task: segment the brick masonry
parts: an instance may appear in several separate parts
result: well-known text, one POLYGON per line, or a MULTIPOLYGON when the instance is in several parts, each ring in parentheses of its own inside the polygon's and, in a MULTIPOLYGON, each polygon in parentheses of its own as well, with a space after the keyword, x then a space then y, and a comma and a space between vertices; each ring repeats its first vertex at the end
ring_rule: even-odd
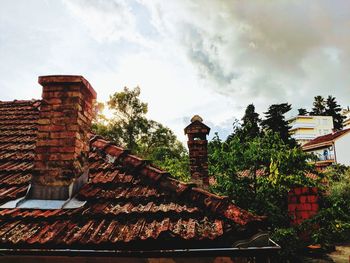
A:
POLYGON ((298 225, 305 220, 310 218, 317 214, 319 207, 318 201, 319 197, 318 195, 318 191, 316 187, 297 187, 289 191, 288 196, 288 213, 291 218, 291 225, 298 225))
POLYGON ((90 84, 81 76, 44 76, 39 78, 39 83, 43 86, 42 101, 39 114, 37 140, 36 144, 34 164, 33 184, 44 186, 57 186, 68 185, 86 170, 88 164, 87 160, 89 149, 89 141, 88 134, 91 128, 91 123, 93 115, 93 105, 96 95, 90 84))
POLYGON ((191 124, 185 128, 185 134, 188 135, 188 143, 190 163, 190 172, 192 181, 202 188, 206 189, 209 187, 208 164, 208 151, 207 153, 208 142, 206 137, 210 131, 209 127, 202 123, 202 119, 198 116, 194 116, 191 121, 191 124))

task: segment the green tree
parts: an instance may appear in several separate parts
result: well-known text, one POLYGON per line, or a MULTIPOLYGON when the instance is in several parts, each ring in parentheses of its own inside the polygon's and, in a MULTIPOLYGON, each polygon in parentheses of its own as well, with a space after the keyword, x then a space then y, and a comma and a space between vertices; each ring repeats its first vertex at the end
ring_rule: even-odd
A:
POLYGON ((173 177, 177 178, 182 181, 187 182, 191 180, 190 172, 189 169, 190 165, 189 161, 189 157, 187 154, 183 154, 178 158, 174 158, 166 157, 165 160, 161 161, 156 161, 156 165, 157 164, 171 174, 173 177))
POLYGON ((255 108, 253 104, 249 104, 246 109, 245 112, 245 113, 242 119, 242 131, 245 137, 254 138, 259 136, 260 134, 260 129, 259 125, 261 121, 259 117, 259 114, 255 112, 255 108))
POLYGON ((138 154, 146 157, 151 160, 159 162, 163 162, 167 158, 172 158, 179 159, 187 153, 182 143, 178 141, 175 134, 168 128, 161 124, 157 122, 152 120, 148 120, 148 128, 147 133, 142 134, 140 139, 137 143, 138 147, 138 154))
POLYGON ((291 105, 287 103, 283 103, 281 104, 274 104, 270 106, 268 110, 265 114, 266 118, 262 121, 262 125, 265 130, 268 130, 279 134, 281 139, 286 143, 292 146, 295 146, 296 144, 295 140, 290 137, 289 130, 290 128, 287 121, 285 119, 285 113, 289 112, 291 109, 291 105))
POLYGON ((151 125, 146 118, 145 114, 147 113, 148 109, 147 103, 141 102, 139 98, 141 88, 137 87, 131 90, 125 87, 122 92, 117 92, 110 96, 108 103, 109 108, 113 113, 113 117, 110 121, 109 126, 109 131, 107 135, 109 138, 124 146, 134 152, 138 152, 138 143, 145 135, 146 137, 151 125))
POLYGON ((341 130, 343 127, 343 121, 345 118, 345 116, 342 116, 340 112, 341 112, 341 108, 339 104, 336 102, 336 98, 329 95, 326 101, 326 106, 325 115, 334 117, 333 118, 333 121, 334 129, 339 130, 341 130))
POLYGON ((309 165, 307 159, 311 157, 299 148, 292 148, 281 139, 278 133, 268 131, 259 137, 244 141, 241 140, 238 135, 232 136, 231 140, 223 142, 217 135, 209 144, 209 173, 215 175, 216 184, 212 189, 221 194, 227 195, 236 203, 243 208, 254 211, 258 214, 268 215, 270 223, 276 226, 287 226, 289 222, 287 211, 286 195, 289 189, 296 185, 312 185, 316 183, 304 175, 308 171, 313 171, 313 166, 309 165))
POLYGON ((105 135, 106 134, 108 129, 107 124, 108 124, 108 120, 104 114, 103 113, 105 107, 104 103, 100 102, 96 102, 94 106, 96 113, 92 121, 92 130, 97 134, 101 135, 105 135))
POLYGON ((323 97, 319 95, 319 96, 314 97, 313 107, 311 113, 310 111, 310 115, 316 115, 320 116, 325 115, 326 103, 323 97))
MULTIPOLYGON (((129 89, 125 87, 122 92, 117 92, 111 95, 107 105, 113 114, 112 118, 108 120, 100 114, 94 123, 93 128, 94 132, 107 138, 130 150, 135 154, 137 154, 144 158, 151 160, 157 165, 165 169, 169 168, 173 171, 179 170, 173 175, 177 175, 183 172, 183 179, 188 175, 188 166, 185 168, 185 158, 188 158, 186 150, 182 143, 178 141, 175 135, 170 129, 155 121, 147 119, 146 115, 148 110, 147 103, 142 102, 139 98, 140 92, 140 88, 129 89), (178 161, 177 166, 173 163, 178 161)), ((100 104, 99 108, 103 108, 100 104)))
POLYGON ((327 184, 325 189, 327 193, 321 197, 321 207, 316 216, 309 220, 302 223, 302 230, 312 230, 311 235, 313 243, 318 243, 328 248, 330 244, 342 242, 350 242, 350 201, 349 203, 350 195, 350 168, 345 166, 337 165, 333 165, 326 168, 324 172, 327 184), (320 227, 315 228, 315 224, 320 227))
POLYGON ((302 115, 303 116, 308 115, 308 111, 304 108, 299 108, 298 111, 298 115, 302 115))
MULTIPOLYGON (((243 139, 245 139, 241 137, 245 137, 243 135, 243 129, 241 123, 238 119, 234 118, 234 120, 232 124, 232 129, 233 127, 232 133, 227 137, 226 141, 229 141, 235 137, 239 135, 240 138, 243 139)), ((217 133, 215 133, 215 137, 213 138, 219 138, 217 133)))

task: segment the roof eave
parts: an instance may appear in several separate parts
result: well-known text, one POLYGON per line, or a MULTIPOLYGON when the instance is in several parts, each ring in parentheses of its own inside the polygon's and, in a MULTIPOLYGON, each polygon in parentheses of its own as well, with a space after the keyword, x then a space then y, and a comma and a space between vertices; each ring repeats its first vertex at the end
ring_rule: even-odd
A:
POLYGON ((154 250, 115 250, 73 249, 18 249, 4 248, 0 249, 0 253, 4 256, 39 256, 43 257, 48 256, 70 256, 93 257, 120 257, 143 258, 177 257, 202 257, 231 256, 229 257, 246 256, 254 257, 266 255, 265 256, 276 254, 281 248, 277 243, 270 239, 269 240, 269 245, 260 247, 252 247, 242 248, 230 247, 208 248, 188 248, 176 249, 154 250))
POLYGON ((328 141, 320 143, 315 144, 307 145, 302 146, 302 149, 305 151, 314 150, 329 146, 332 146, 334 142, 333 139, 332 141, 328 141))

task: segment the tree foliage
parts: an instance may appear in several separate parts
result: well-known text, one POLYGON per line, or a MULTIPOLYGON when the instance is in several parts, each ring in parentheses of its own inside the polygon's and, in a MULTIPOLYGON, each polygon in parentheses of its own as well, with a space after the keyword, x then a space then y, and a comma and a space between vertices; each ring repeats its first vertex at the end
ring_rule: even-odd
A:
MULTIPOLYGON (((182 143, 178 141, 175 135, 170 129, 159 123, 146 117, 148 111, 148 107, 147 103, 143 102, 139 99, 140 93, 140 88, 129 89, 125 87, 122 92, 117 92, 111 95, 107 105, 113 114, 112 118, 108 120, 101 114, 95 121, 93 127, 94 132, 107 138, 130 150, 132 152, 152 161, 163 168, 170 168, 174 170, 174 162, 178 161, 177 167, 179 171, 183 172, 183 177, 188 176, 188 167, 183 160, 188 157, 186 150, 182 143)), ((175 175, 180 173, 178 171, 175 175)))
POLYGON ((290 128, 287 121, 285 119, 285 114, 291 110, 291 104, 286 103, 283 103, 279 104, 274 104, 270 106, 267 112, 265 112, 265 118, 262 122, 262 125, 265 130, 268 130, 279 134, 284 143, 288 144, 292 146, 295 146, 296 144, 295 140, 290 137, 289 130, 290 128))
POLYGON ((309 115, 330 116, 334 117, 333 118, 333 125, 335 130, 341 130, 343 127, 343 121, 346 117, 341 115, 341 108, 339 104, 337 103, 336 98, 330 95, 328 96, 326 100, 321 96, 320 95, 315 97, 314 96, 313 108, 309 115))
POLYGON ((249 104, 246 109, 244 115, 242 119, 242 131, 246 137, 253 138, 258 137, 260 134, 260 128, 259 126, 261 121, 259 117, 259 114, 255 112, 255 108, 253 104, 249 104))
MULTIPOLYGON (((346 117, 341 114, 341 110, 342 110, 341 106, 337 103, 336 98, 330 95, 328 96, 326 100, 321 96, 319 95, 315 97, 314 98, 313 107, 311 113, 310 111, 310 115, 319 116, 332 116, 333 118, 333 125, 335 130, 341 130, 343 127, 343 121, 346 117)), ((298 109, 298 115, 307 115, 308 113, 306 109, 302 108, 298 109)))
MULTIPOLYGON (((268 221, 274 230, 272 234, 275 239, 283 245, 282 256, 288 257, 294 255, 299 250, 310 244, 300 238, 299 233, 311 233, 311 242, 325 244, 340 241, 349 241, 350 231, 350 207, 348 201, 350 197, 350 173, 348 168, 341 167, 320 174, 309 161, 315 157, 306 153, 290 141, 288 130, 288 125, 283 115, 292 108, 288 103, 283 104, 271 105, 266 113, 266 119, 261 122, 263 129, 258 136, 251 136, 244 128, 244 123, 250 123, 243 117, 241 126, 234 124, 234 131, 224 142, 216 135, 209 145, 209 163, 210 173, 215 175, 216 183, 212 189, 218 193, 227 195, 237 204, 241 207, 261 215, 267 215, 268 221), (321 192, 326 191, 323 196, 319 213, 311 219, 305 221, 299 226, 291 228, 288 214, 287 193, 294 186, 316 186, 321 192), (312 179, 306 176, 309 172, 317 174, 317 179, 312 179)), ((326 101, 320 96, 316 96, 314 106, 314 112, 320 112, 324 115, 334 116, 340 113, 340 107, 336 102, 334 97, 329 96, 326 101)), ((299 109, 299 114, 304 115, 308 114, 305 109, 299 109)), ((245 115, 253 113, 251 105, 245 115)))
POLYGON ((350 168, 341 165, 328 166, 324 173, 326 177, 327 185, 326 193, 322 197, 320 204, 321 208, 316 216, 309 220, 304 222, 301 226, 302 229, 312 230, 311 233, 312 242, 321 244, 325 247, 327 247, 331 244, 342 242, 349 242, 350 240, 350 168), (311 227, 317 225, 317 228, 311 227))
POLYGON ((326 101, 326 106, 325 115, 334 117, 333 118, 333 121, 334 129, 339 130, 341 130, 343 127, 343 121, 345 118, 345 116, 342 116, 341 113, 341 109, 340 105, 336 102, 336 98, 329 95, 326 101))
POLYGON ((216 180, 216 184, 213 188, 216 192, 227 195, 241 207, 255 212, 259 214, 268 215, 271 224, 275 226, 286 226, 289 222, 287 212, 286 194, 291 187, 297 185, 312 185, 316 183, 307 178, 304 174, 308 171, 313 171, 313 167, 308 164, 307 160, 310 156, 297 147, 291 147, 283 141, 278 133, 268 131, 260 136, 253 138, 246 137, 242 138, 238 133, 231 136, 231 140, 223 141, 217 136, 209 143, 209 173, 215 175, 216 180))
POLYGON ((308 115, 308 111, 304 108, 299 108, 298 111, 298 115, 302 115, 303 116, 308 115))
POLYGON ((315 96, 314 99, 312 111, 311 110, 310 115, 316 115, 321 116, 325 114, 326 107, 326 103, 323 97, 319 95, 317 96, 315 96))
POLYGON ((110 96, 108 103, 109 108, 113 113, 113 119, 110 121, 108 137, 129 149, 133 152, 138 152, 139 142, 150 135, 149 131, 153 123, 150 123, 145 116, 148 110, 148 105, 145 103, 140 101, 139 97, 141 88, 137 87, 131 90, 125 87, 122 92, 117 92, 110 96))

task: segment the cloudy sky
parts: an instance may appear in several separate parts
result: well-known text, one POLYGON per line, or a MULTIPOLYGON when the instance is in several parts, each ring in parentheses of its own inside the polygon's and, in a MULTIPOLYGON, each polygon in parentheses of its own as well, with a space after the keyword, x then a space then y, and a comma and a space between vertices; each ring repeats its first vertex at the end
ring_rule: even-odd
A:
POLYGON ((334 95, 342 106, 350 105, 350 1, 277 1, 243 1, 139 0, 60 0, 2 0, 0 11, 0 100, 41 98, 41 89, 37 81, 38 75, 63 74, 79 74, 88 79, 97 92, 99 101, 106 101, 110 94, 120 90, 125 86, 130 87, 140 86, 143 100, 149 103, 149 116, 173 129, 181 140, 185 140, 183 129, 192 115, 200 114, 213 131, 220 131, 223 137, 229 132, 234 118, 240 119, 247 104, 254 103, 259 113, 263 113, 270 104, 288 102, 293 104, 294 109, 301 107, 310 108, 315 95, 334 95))

